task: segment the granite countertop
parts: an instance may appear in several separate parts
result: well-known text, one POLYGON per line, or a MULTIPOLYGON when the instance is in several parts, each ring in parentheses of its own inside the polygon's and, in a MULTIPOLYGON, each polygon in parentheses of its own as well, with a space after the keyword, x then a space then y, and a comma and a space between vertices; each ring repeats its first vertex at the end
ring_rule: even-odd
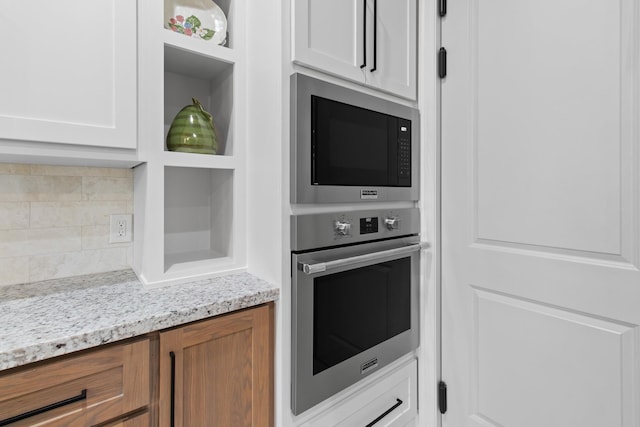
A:
POLYGON ((120 271, 10 286, 0 287, 0 370, 6 369, 26 364, 167 328, 275 300, 279 298, 279 288, 247 273, 239 273, 154 289, 145 289, 131 270, 120 271))

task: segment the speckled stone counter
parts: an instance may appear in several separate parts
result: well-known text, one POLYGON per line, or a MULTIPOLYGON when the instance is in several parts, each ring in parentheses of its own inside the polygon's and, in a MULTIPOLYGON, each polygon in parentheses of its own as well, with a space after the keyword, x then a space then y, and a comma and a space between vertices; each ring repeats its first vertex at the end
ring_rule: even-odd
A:
POLYGON ((0 287, 0 370, 2 370, 163 329, 275 300, 279 297, 279 288, 247 273, 241 273, 155 289, 145 289, 131 270, 121 271, 17 285, 0 287))

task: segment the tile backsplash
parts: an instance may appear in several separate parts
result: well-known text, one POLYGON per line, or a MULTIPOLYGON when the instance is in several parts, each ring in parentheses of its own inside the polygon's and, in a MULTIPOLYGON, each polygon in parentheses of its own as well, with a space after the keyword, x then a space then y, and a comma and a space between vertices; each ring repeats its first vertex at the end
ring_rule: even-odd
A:
POLYGON ((0 286, 5 285, 103 272, 129 268, 132 260, 132 243, 109 244, 109 215, 114 214, 131 214, 133 210, 133 173, 131 169, 12 164, 0 164, 0 286))

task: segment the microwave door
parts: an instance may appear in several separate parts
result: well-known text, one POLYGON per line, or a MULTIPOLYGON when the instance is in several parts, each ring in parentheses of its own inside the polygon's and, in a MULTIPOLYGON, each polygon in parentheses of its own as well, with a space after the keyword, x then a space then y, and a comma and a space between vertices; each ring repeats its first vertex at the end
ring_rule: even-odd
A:
POLYGON ((392 164, 389 154, 395 152, 395 147, 390 147, 389 131, 391 118, 384 114, 319 97, 312 97, 312 185, 363 186, 387 186, 391 184, 389 165, 392 164))

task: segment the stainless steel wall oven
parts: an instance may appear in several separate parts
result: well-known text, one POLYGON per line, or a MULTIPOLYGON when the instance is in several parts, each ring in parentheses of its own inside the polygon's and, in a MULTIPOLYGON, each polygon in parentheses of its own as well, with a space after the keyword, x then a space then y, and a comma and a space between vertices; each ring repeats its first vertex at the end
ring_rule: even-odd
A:
POLYGON ((292 412, 298 414, 417 348, 419 340, 418 327, 418 293, 420 249, 418 209, 356 211, 336 214, 328 213, 296 216, 292 218, 292 412))
POLYGON ((291 202, 300 204, 315 203, 345 203, 369 201, 414 201, 419 199, 419 143, 419 115, 416 109, 300 74, 294 74, 291 79, 292 109, 291 131, 292 153, 291 202))

